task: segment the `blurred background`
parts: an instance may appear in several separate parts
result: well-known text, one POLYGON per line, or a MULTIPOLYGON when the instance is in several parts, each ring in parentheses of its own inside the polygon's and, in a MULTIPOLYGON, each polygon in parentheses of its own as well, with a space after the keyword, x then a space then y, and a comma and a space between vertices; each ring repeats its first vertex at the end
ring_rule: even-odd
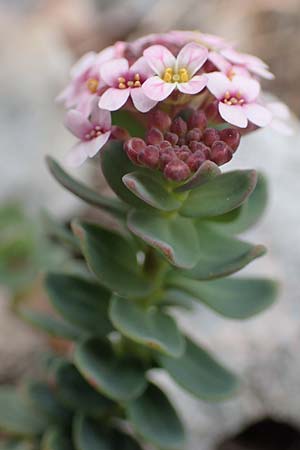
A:
MULTIPOLYGON (((217 34, 237 43, 240 50, 255 54, 267 62, 276 76, 275 80, 267 83, 267 90, 288 104, 292 111, 293 136, 288 138, 267 130, 256 132, 245 139, 229 168, 258 168, 268 176, 270 183, 270 205, 264 219, 246 238, 266 244, 270 251, 268 255, 248 269, 249 273, 267 274, 280 279, 282 287, 279 302, 271 311, 244 323, 221 319, 199 307, 197 314, 180 317, 183 326, 187 326, 228 365, 241 375, 243 384, 239 397, 218 405, 209 405, 194 400, 174 387, 167 377, 160 380, 183 411, 183 416, 190 431, 189 450, 300 450, 300 367, 299 343, 300 333, 300 216, 299 205, 300 183, 300 145, 298 117, 300 113, 300 0, 189 0, 180 1, 168 0, 0 0, 0 150, 1 154, 0 209, 0 254, 9 254, 13 251, 31 255, 33 267, 29 273, 16 279, 0 260, 0 379, 0 383, 13 382, 34 370, 36 355, 49 344, 19 321, 8 307, 9 300, 16 287, 25 285, 30 280, 35 280, 25 294, 38 304, 42 297, 39 279, 35 279, 37 267, 57 267, 67 257, 36 239, 40 232, 40 209, 45 208, 62 221, 81 212, 83 205, 57 185, 45 169, 44 156, 50 154, 61 160, 73 141, 62 125, 63 113, 54 102, 55 97, 66 84, 70 67, 84 52, 91 50, 98 51, 117 40, 129 39, 152 32, 173 29, 194 29, 217 34), (48 258, 41 261, 41 248, 48 258)), ((78 178, 92 178, 99 189, 105 188, 101 175, 88 166, 75 172, 78 178)))

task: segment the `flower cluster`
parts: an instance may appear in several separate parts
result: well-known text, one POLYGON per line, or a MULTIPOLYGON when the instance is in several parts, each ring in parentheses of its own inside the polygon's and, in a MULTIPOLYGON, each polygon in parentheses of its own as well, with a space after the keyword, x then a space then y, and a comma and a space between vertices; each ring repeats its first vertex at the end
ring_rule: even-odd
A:
POLYGON ((119 42, 97 54, 92 52, 85 55, 72 69, 70 83, 57 99, 69 109, 66 118, 66 126, 79 140, 68 155, 68 162, 74 166, 80 166, 88 157, 93 158, 109 139, 123 139, 128 156, 137 164, 162 170, 166 177, 180 181, 188 177, 199 168, 202 163, 208 159, 220 165, 229 161, 238 145, 241 131, 248 132, 268 125, 282 129, 286 128, 269 105, 265 103, 261 94, 260 78, 273 79, 272 75, 263 61, 251 55, 239 53, 232 44, 219 37, 198 32, 172 31, 164 34, 152 34, 128 43, 119 42), (111 114, 120 109, 125 109, 146 125, 147 133, 144 140, 129 136, 126 130, 121 130, 112 125, 111 114), (154 127, 151 120, 160 113, 165 115, 163 122, 168 122, 167 127, 163 124, 154 127), (183 119, 188 111, 190 117, 186 123, 183 119), (169 167, 178 167, 178 175, 173 171, 169 167))

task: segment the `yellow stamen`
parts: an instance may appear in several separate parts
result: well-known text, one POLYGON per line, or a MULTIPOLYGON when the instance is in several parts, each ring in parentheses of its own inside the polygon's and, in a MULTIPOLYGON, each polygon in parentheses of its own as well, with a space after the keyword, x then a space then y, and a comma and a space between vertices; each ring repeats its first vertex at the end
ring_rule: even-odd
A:
POLYGON ((172 68, 168 67, 169 68, 166 68, 162 78, 165 82, 171 83, 176 82, 184 83, 189 81, 189 76, 188 72, 186 68, 180 68, 179 71, 175 72, 172 68))
POLYGON ((126 83, 120 82, 118 86, 119 89, 125 89, 128 87, 124 84, 126 83))
POLYGON ((92 94, 95 94, 97 92, 99 85, 99 81, 96 79, 95 79, 92 78, 87 80, 86 85, 89 90, 92 94))
POLYGON ((118 80, 119 83, 125 83, 126 81, 127 80, 123 77, 119 77, 118 80))
POLYGON ((134 81, 140 81, 140 76, 137 72, 134 76, 134 81))
POLYGON ((128 87, 133 87, 134 85, 134 81, 128 81, 127 84, 128 87))
POLYGON ((141 87, 141 82, 138 80, 134 82, 134 87, 141 87))

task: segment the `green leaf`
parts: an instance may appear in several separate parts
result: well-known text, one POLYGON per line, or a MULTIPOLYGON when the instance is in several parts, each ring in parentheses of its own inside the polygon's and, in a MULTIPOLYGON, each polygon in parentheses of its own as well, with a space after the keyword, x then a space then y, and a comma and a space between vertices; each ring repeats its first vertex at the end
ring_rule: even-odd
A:
POLYGON ((60 313, 65 320, 87 332, 93 333, 104 336, 112 330, 112 326, 108 317, 108 310, 111 293, 105 288, 101 286, 97 283, 78 276, 56 273, 50 273, 46 276, 45 285, 52 304, 60 313))
POLYGON ((56 371, 56 377, 58 388, 58 393, 61 400, 67 407, 90 415, 91 416, 96 418, 101 417, 114 408, 113 402, 99 393, 89 384, 85 380, 73 364, 69 363, 64 363, 59 365, 56 371))
POLYGON ((5 386, 0 386, 0 429, 4 432, 19 436, 28 437, 41 434, 47 425, 47 421, 45 417, 33 409, 29 403, 17 392, 15 387, 5 386))
POLYGON ((182 449, 185 443, 185 439, 183 427, 174 408, 166 396, 157 386, 150 384, 142 396, 130 402, 127 406, 127 411, 129 419, 136 431, 144 438, 160 448, 167 449, 182 449))
POLYGON ((263 214, 267 206, 268 196, 267 182, 262 174, 258 174, 258 180, 255 189, 245 202, 236 210, 231 211, 223 216, 216 217, 212 223, 221 231, 230 234, 239 234, 249 229, 257 223, 263 214))
POLYGON ((34 441, 10 439, 3 441, 1 439, 0 446, 0 450, 37 450, 38 448, 35 441, 34 441))
POLYGON ((58 398, 57 393, 50 386, 45 383, 39 382, 32 382, 27 385, 26 390, 26 395, 33 406, 37 411, 39 411, 44 415, 48 417, 52 423, 56 423, 60 424, 63 422, 68 423, 70 419, 70 410, 67 410, 60 402, 58 398))
POLYGON ((26 307, 21 306, 18 310, 19 315, 26 321, 36 328, 54 337, 57 337, 69 340, 76 340, 80 334, 79 330, 68 323, 50 316, 49 314, 45 314, 26 307))
POLYGON ((244 202, 254 189, 256 184, 257 178, 256 172, 252 170, 245 170, 243 171, 234 171, 225 173, 214 178, 195 189, 191 191, 188 197, 181 208, 180 213, 184 216, 191 217, 206 218, 218 216, 226 213, 238 207, 244 202))
POLYGON ((82 250, 90 268, 99 279, 101 284, 123 296, 127 297, 138 297, 147 295, 151 291, 152 287, 151 283, 145 279, 142 270, 137 261, 137 249, 133 243, 118 234, 105 230, 97 225, 85 223, 76 224, 73 227, 81 242, 82 250))
POLYGON ((168 315, 155 309, 146 310, 136 305, 131 301, 115 296, 111 301, 110 316, 112 321, 117 330, 118 330, 127 337, 143 345, 174 357, 180 356, 184 350, 184 340, 178 329, 175 320, 168 315))
POLYGON ((266 250, 264 246, 260 245, 255 246, 246 242, 234 238, 221 233, 208 223, 198 221, 196 224, 200 249, 198 253, 198 261, 195 267, 188 271, 184 271, 184 275, 193 278, 201 280, 207 280, 224 276, 236 272, 244 267, 256 258, 265 254, 266 250))
POLYGON ((222 366, 205 350, 188 339, 186 339, 186 349, 184 354, 180 358, 176 359, 163 355, 157 355, 157 359, 161 365, 180 386, 198 398, 208 401, 216 401, 221 400, 230 396, 236 391, 238 385, 236 377, 229 371, 222 366))
POLYGON ((158 250, 168 259, 170 263, 177 267, 184 268, 190 268, 194 267, 198 260, 199 245, 196 230, 193 223, 188 219, 178 216, 166 217, 155 213, 137 210, 132 210, 128 216, 128 226, 131 231, 147 243, 158 250))
POLYGON ((101 158, 102 170, 107 182, 111 188, 122 200, 131 205, 141 208, 147 208, 146 204, 129 191, 122 181, 123 176, 136 170, 136 166, 132 164, 123 148, 123 143, 118 141, 110 141, 105 146, 101 154, 101 158))
POLYGON ((129 132, 132 137, 139 137, 143 138, 145 135, 146 130, 145 127, 131 112, 123 110, 120 110, 112 112, 112 124, 124 128, 129 132))
POLYGON ((122 179, 126 187, 144 202, 157 209, 164 211, 172 211, 178 209, 181 205, 181 203, 176 195, 166 188, 166 181, 158 172, 148 171, 137 171, 124 175, 122 179))
POLYGON ((77 450, 113 450, 111 439, 107 431, 99 423, 92 419, 83 415, 79 415, 75 417, 73 428, 73 434, 75 446, 77 450))
POLYGON ((140 395, 146 388, 146 381, 143 370, 139 363, 132 359, 117 357, 108 343, 99 339, 91 338, 78 345, 75 351, 75 364, 82 374, 93 387, 114 400, 122 402, 128 401, 140 395))
POLYGON ((118 199, 110 198, 103 196, 99 193, 92 190, 79 181, 78 181, 73 178, 63 170, 61 166, 52 158, 48 156, 46 159, 47 164, 50 171, 54 177, 61 185, 81 199, 87 203, 104 210, 115 215, 119 216, 123 216, 126 211, 125 205, 121 203, 118 199))
POLYGON ((187 182, 177 188, 175 192, 182 192, 194 189, 212 179, 221 174, 221 171, 217 165, 210 160, 205 161, 187 182))
POLYGON ((60 429, 57 427, 49 429, 43 437, 41 445, 41 450, 75 450, 70 437, 68 436, 66 432, 60 429))
POLYGON ((276 298, 277 290, 277 286, 274 281, 261 278, 233 278, 202 282, 180 277, 174 275, 167 281, 170 286, 179 289, 185 294, 185 298, 203 303, 223 316, 234 319, 246 319, 261 312, 273 304, 276 298))

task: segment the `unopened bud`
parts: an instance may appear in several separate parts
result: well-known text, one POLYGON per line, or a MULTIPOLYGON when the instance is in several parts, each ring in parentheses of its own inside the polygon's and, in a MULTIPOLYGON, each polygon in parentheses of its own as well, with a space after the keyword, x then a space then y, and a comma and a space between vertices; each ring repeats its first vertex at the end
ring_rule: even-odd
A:
POLYGON ((191 152, 188 146, 186 145, 184 145, 182 146, 178 148, 180 149, 176 150, 176 154, 179 159, 183 161, 186 161, 191 154, 191 152))
POLYGON ((164 136, 165 138, 165 140, 169 141, 173 146, 177 144, 179 138, 177 134, 170 132, 166 132, 164 136))
POLYGON ((210 157, 210 148, 207 146, 202 142, 192 141, 189 145, 189 147, 193 153, 200 151, 205 155, 206 159, 209 159, 210 157))
POLYGON ((114 139, 121 141, 126 141, 130 136, 127 130, 124 128, 117 126, 113 126, 112 129, 111 134, 111 138, 114 139))
POLYGON ((153 169, 157 168, 159 166, 160 154, 158 147, 157 147, 153 145, 147 145, 146 147, 139 152, 137 158, 139 163, 153 169))
POLYGON ((186 139, 187 142, 194 141, 200 141, 203 135, 202 131, 198 128, 193 128, 187 132, 186 139))
POLYGON ((167 148, 172 148, 172 146, 170 142, 166 140, 164 140, 159 144, 159 148, 162 150, 169 149, 167 148))
POLYGON ((171 125, 171 119, 169 115, 163 111, 159 110, 156 110, 150 114, 149 123, 149 127, 155 127, 161 130, 161 131, 165 131, 169 129, 171 125))
POLYGON ((219 131, 213 128, 207 128, 204 133, 203 137, 203 141, 205 144, 206 145, 210 147, 212 146, 214 142, 220 140, 220 136, 219 131))
POLYGON ((206 115, 203 110, 197 110, 192 113, 188 120, 188 127, 191 131, 193 128, 197 128, 201 130, 202 132, 207 126, 207 120, 206 115))
POLYGON ((240 138, 241 136, 239 132, 239 131, 234 128, 227 128, 221 131, 220 132, 220 139, 228 144, 234 152, 238 147, 240 142, 240 138))
POLYGON ((164 139, 164 137, 162 133, 158 128, 153 127, 147 131, 146 136, 146 140, 147 144, 150 144, 155 145, 161 143, 164 139))
POLYGON ((188 178, 191 174, 191 173, 190 169, 186 163, 176 158, 176 159, 171 160, 165 167, 164 172, 165 177, 171 180, 176 181, 178 182, 183 181, 188 178))
POLYGON ((194 153, 190 155, 186 162, 192 172, 196 172, 198 169, 206 159, 205 155, 200 151, 202 150, 199 150, 194 153))
POLYGON ((211 148, 211 160, 214 162, 218 165, 222 165, 226 163, 232 159, 233 152, 232 151, 230 147, 223 141, 215 141, 211 148))
POLYGON ((140 138, 132 138, 125 142, 124 147, 125 150, 130 160, 134 162, 134 163, 138 163, 138 157, 139 153, 146 147, 145 141, 140 138))
POLYGON ((173 121, 170 128, 171 132, 175 133, 176 134, 180 137, 186 136, 185 135, 187 131, 187 125, 185 121, 180 117, 178 117, 173 120, 173 121))
POLYGON ((162 169, 172 160, 176 158, 176 154, 174 150, 170 147, 166 149, 161 151, 160 154, 160 164, 162 169))

